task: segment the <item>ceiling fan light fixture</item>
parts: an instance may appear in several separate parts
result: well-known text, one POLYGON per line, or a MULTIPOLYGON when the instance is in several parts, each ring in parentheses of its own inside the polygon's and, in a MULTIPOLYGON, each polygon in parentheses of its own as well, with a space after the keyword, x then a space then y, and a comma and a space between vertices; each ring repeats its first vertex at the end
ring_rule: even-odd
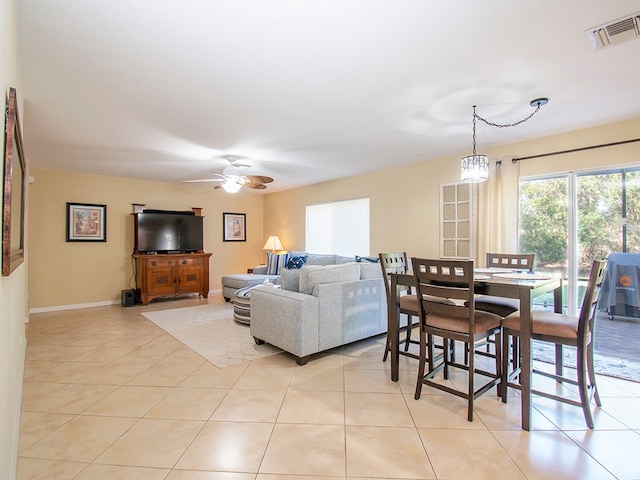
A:
POLYGON ((250 166, 235 162, 236 157, 227 157, 226 159, 229 164, 221 173, 211 172, 216 178, 206 179, 182 180, 187 183, 198 182, 218 182, 215 189, 223 188, 227 193, 233 194, 239 191, 243 187, 256 190, 262 190, 267 188, 264 184, 273 182, 273 178, 263 175, 243 175, 241 170, 250 166))
POLYGON ((241 184, 234 180, 226 180, 221 186, 227 193, 231 193, 232 194, 236 193, 240 190, 241 186, 241 184))

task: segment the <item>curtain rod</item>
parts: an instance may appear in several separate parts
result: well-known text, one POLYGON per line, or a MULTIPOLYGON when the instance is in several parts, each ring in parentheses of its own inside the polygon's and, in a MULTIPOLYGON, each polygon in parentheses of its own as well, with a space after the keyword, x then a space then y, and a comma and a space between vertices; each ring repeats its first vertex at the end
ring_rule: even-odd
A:
POLYGON ((608 147, 626 144, 630 143, 639 142, 640 138, 635 139, 627 140, 622 141, 590 146, 560 151, 552 152, 529 156, 521 157, 515 157, 512 159, 512 163, 515 163, 519 161, 544 157, 564 154, 593 149, 608 147))

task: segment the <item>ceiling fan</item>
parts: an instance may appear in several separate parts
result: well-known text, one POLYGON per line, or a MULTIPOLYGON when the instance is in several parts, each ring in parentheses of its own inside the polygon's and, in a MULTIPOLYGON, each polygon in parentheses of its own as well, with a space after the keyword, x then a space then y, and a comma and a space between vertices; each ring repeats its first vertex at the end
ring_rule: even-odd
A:
POLYGON ((271 177, 259 175, 242 175, 241 170, 250 166, 238 162, 238 157, 232 156, 228 156, 224 159, 230 164, 224 168, 223 173, 212 172, 214 178, 190 180, 182 181, 186 183, 205 182, 221 182, 213 188, 222 188, 229 193, 236 193, 242 187, 261 190, 267 188, 265 184, 274 181, 271 177))

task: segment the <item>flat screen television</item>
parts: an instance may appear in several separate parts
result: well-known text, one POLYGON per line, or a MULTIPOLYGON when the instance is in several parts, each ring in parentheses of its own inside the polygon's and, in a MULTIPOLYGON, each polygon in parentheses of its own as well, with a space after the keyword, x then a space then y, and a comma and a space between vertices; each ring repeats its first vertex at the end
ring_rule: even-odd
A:
POLYGON ((135 215, 135 251, 142 253, 190 253, 203 251, 203 217, 195 215, 191 212, 143 212, 135 215))

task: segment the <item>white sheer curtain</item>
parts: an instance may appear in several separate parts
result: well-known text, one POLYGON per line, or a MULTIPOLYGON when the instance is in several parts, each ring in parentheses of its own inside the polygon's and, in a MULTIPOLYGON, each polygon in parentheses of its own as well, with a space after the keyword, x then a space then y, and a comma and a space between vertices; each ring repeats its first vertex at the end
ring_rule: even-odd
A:
POLYGON ((518 187, 519 171, 518 162, 514 163, 509 159, 490 162, 489 180, 478 185, 475 207, 476 211, 475 220, 475 248, 474 257, 477 266, 485 266, 486 252, 509 253, 518 253, 518 187))

